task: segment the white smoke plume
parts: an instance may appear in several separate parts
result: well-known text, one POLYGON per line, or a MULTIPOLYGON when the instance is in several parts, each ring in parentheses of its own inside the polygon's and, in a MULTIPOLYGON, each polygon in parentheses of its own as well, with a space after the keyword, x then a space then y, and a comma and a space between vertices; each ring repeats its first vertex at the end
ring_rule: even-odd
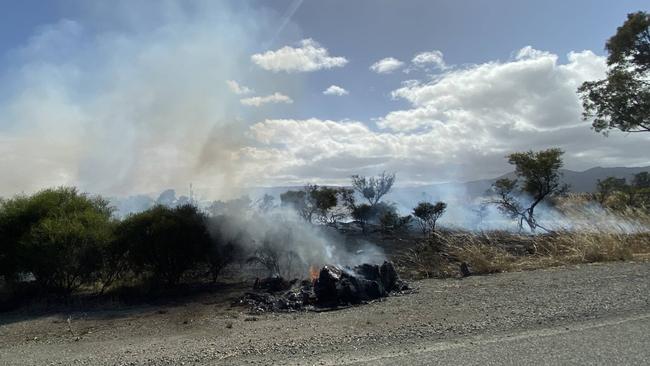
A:
MULTIPOLYGON (((1 75, 3 82, 0 91, 0 167, 6 174, 0 182, 0 190, 3 196, 59 185, 75 185, 86 191, 103 194, 155 193, 169 187, 182 188, 193 182, 201 194, 214 197, 239 194, 240 180, 247 168, 241 151, 247 128, 246 121, 262 118, 256 111, 242 111, 238 96, 230 91, 227 81, 243 79, 251 74, 250 56, 280 22, 279 14, 251 9, 246 4, 206 1, 119 1, 110 3, 83 2, 78 17, 40 27, 23 46, 7 55, 11 66, 1 75)), ((261 73, 256 78, 255 90, 265 90, 279 84, 261 73)), ((297 77, 286 89, 290 92, 301 84, 297 77)))

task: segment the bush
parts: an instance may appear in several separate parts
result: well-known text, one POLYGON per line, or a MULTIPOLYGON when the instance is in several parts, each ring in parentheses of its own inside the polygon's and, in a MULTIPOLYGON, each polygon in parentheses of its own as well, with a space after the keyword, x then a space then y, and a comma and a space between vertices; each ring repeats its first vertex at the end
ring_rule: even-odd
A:
POLYGON ((232 217, 222 215, 208 218, 208 229, 211 239, 211 243, 207 257, 209 272, 212 282, 216 282, 217 279, 222 270, 229 264, 236 261, 243 261, 247 255, 244 252, 245 243, 252 241, 246 232, 232 217))
POLYGON ((6 278, 14 278, 21 272, 32 273, 39 284, 46 289, 68 294, 83 284, 93 282, 97 277, 102 265, 101 250, 110 244, 112 237, 111 211, 106 200, 99 197, 91 197, 79 193, 73 188, 61 188, 44 190, 31 196, 19 196, 4 202, 0 211, 0 237, 2 244, 2 269, 6 278))
POLYGON ((117 234, 118 240, 128 244, 128 257, 131 264, 137 272, 148 272, 156 282, 165 282, 170 285, 178 283, 184 273, 200 262, 207 260, 211 244, 211 240, 205 222, 205 216, 199 212, 195 206, 187 205, 171 208, 159 205, 148 210, 128 217, 120 223, 117 234))
POLYGON ((379 219, 382 232, 387 234, 392 233, 402 233, 408 231, 412 217, 411 215, 403 216, 398 215, 397 212, 390 211, 386 211, 379 219))
POLYGON ((436 224, 438 220, 444 213, 447 207, 447 204, 439 201, 434 204, 427 202, 419 202, 417 206, 413 210, 413 214, 417 219, 420 226, 423 234, 431 233, 435 233, 436 224))

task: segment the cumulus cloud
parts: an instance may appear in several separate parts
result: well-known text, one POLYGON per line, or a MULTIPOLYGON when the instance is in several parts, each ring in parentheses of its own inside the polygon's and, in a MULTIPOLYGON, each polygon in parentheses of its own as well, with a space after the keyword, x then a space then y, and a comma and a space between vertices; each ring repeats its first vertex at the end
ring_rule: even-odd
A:
POLYGON ((413 57, 412 62, 414 66, 421 67, 425 67, 432 66, 437 69, 444 70, 447 66, 444 60, 442 52, 437 50, 433 50, 435 51, 423 52, 418 54, 413 57))
POLYGON ((255 91, 245 86, 241 85, 237 82, 233 80, 227 80, 226 82, 230 90, 234 93, 238 95, 242 95, 249 94, 255 91))
POLYGON ((342 67, 346 65, 348 61, 345 57, 333 57, 329 55, 329 51, 311 39, 305 39, 299 42, 299 47, 286 46, 274 51, 269 51, 252 55, 251 60, 257 65, 263 69, 275 72, 283 71, 288 73, 297 72, 309 72, 337 67, 342 67))
MULTIPOLYGON (((112 17, 102 23, 85 19, 61 21, 41 28, 20 48, 4 56, 9 60, 0 90, 0 168, 0 194, 4 196, 61 184, 78 185, 84 190, 105 194, 152 193, 168 187, 215 187, 209 197, 223 196, 222 188, 240 187, 242 182, 257 184, 347 183, 351 174, 374 174, 383 170, 398 172, 400 183, 474 179, 495 176, 511 169, 503 157, 509 152, 558 146, 566 151, 567 168, 582 169, 598 165, 650 165, 646 153, 650 135, 613 133, 606 138, 590 130, 590 124, 581 120, 581 106, 575 90, 583 81, 602 78, 606 69, 604 58, 587 51, 570 53, 564 63, 556 55, 527 47, 513 54, 512 60, 488 62, 463 68, 447 68, 434 79, 408 80, 391 93, 407 105, 379 117, 375 127, 366 121, 313 119, 267 118, 263 109, 245 109, 255 123, 251 126, 236 117, 243 105, 260 106, 266 103, 287 103, 292 99, 280 93, 241 99, 223 86, 230 80, 245 80, 251 70, 246 66, 252 52, 265 39, 269 29, 252 27, 246 20, 264 14, 234 12, 220 2, 201 2, 199 7, 189 13, 178 7, 143 9, 158 12, 153 21, 119 29, 109 28, 118 23, 112 17), (109 29, 96 29, 98 23, 108 24, 109 29)), ((311 66, 275 68, 282 71, 314 69, 323 58, 332 58, 326 54, 316 58, 305 57, 311 66)), ((255 88, 277 86, 275 79, 267 85, 258 77, 255 88)), ((130 12, 112 15, 122 21, 130 19, 130 12)), ((318 48, 308 40, 299 49, 318 48)), ((237 83, 237 91, 247 90, 237 83)))
POLYGON ((277 158, 266 161, 267 172, 277 179, 294 182, 319 181, 344 183, 351 174, 372 174, 384 170, 398 172, 401 182, 424 183, 433 181, 466 180, 497 176, 511 169, 504 156, 511 152, 559 147, 565 150, 567 169, 585 169, 599 165, 612 166, 623 165, 650 166, 650 160, 645 153, 650 136, 613 133, 606 138, 591 131, 589 122, 581 121, 581 106, 575 90, 583 81, 601 78, 606 70, 604 58, 589 51, 569 53, 567 63, 559 63, 557 55, 526 48, 516 54, 515 59, 505 62, 489 62, 445 73, 432 81, 409 81, 393 92, 393 97, 408 101, 410 108, 391 112, 377 120, 378 130, 358 121, 336 121, 315 119, 299 120, 266 120, 251 127, 252 136, 261 144, 248 151, 259 156, 273 156, 277 158))
POLYGON ((275 92, 275 93, 267 96, 259 97, 259 96, 242 99, 240 101, 242 105, 250 106, 259 107, 265 104, 274 104, 281 103, 290 104, 294 101, 289 97, 281 93, 275 92))
POLYGON ((370 66, 370 70, 380 74, 388 74, 404 66, 404 62, 392 57, 387 57, 376 62, 370 66))
POLYGON ((322 92, 324 93, 322 94, 327 95, 343 96, 349 94, 349 92, 345 89, 336 85, 332 85, 322 92))

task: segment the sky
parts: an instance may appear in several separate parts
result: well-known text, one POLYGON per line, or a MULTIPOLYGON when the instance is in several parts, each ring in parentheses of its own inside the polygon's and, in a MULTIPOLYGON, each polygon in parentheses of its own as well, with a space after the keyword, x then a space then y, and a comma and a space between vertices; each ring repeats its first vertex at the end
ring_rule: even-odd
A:
POLYGON ((504 157, 511 152, 559 147, 565 150, 565 168, 582 170, 597 166, 650 166, 649 136, 612 131, 607 137, 590 130, 590 121, 583 121, 576 89, 583 81, 600 79, 606 74, 604 44, 631 11, 648 10, 646 1, 506 1, 358 0, 197 1, 147 0, 125 1, 26 0, 3 3, 0 21, 0 197, 60 185, 75 185, 88 192, 115 195, 158 192, 167 188, 186 190, 190 182, 203 197, 218 198, 239 195, 246 187, 306 184, 346 184, 352 174, 373 175, 384 171, 395 172, 401 186, 491 178, 512 170, 504 157))

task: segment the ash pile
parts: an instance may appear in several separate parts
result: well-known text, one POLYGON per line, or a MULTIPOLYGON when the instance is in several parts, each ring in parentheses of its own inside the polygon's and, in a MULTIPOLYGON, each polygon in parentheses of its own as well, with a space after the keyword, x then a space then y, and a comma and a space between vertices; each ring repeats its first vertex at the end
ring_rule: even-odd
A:
POLYGON ((381 265, 364 264, 351 268, 341 268, 329 265, 323 266, 318 273, 318 277, 312 280, 296 280, 288 281, 279 276, 255 280, 254 291, 248 292, 240 299, 239 304, 249 305, 252 312, 325 310, 365 303, 388 296, 392 294, 402 293, 409 289, 408 284, 400 279, 392 262, 386 261, 381 265))

